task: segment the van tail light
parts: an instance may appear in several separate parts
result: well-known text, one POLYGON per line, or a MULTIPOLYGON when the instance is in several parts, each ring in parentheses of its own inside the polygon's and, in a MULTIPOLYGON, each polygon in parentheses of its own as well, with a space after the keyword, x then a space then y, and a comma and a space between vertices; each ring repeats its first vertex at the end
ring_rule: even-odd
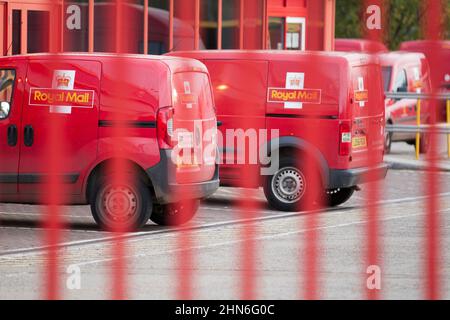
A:
POLYGON ((347 156, 350 154, 352 138, 350 122, 341 122, 339 126, 339 155, 342 156, 347 156))
POLYGON ((162 149, 173 149, 173 139, 172 139, 174 131, 173 124, 174 109, 171 107, 167 107, 159 109, 157 117, 157 136, 159 147, 162 149))

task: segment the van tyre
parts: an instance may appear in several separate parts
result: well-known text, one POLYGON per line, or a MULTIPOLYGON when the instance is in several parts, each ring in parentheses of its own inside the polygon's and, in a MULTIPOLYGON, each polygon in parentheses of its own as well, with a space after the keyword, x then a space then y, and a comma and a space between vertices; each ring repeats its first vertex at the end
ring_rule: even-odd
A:
POLYGON ((349 188, 342 188, 330 190, 327 191, 327 195, 326 197, 327 203, 329 207, 334 207, 342 204, 348 201, 354 193, 355 189, 356 188, 353 187, 349 188))
POLYGON ((139 179, 133 176, 129 176, 125 181, 119 184, 114 183, 114 177, 111 175, 100 177, 97 183, 91 203, 91 209, 93 217, 101 228, 110 231, 134 231, 144 226, 147 222, 152 212, 152 199, 147 185, 139 179))
POLYGON ((185 224, 191 220, 195 215, 198 210, 200 202, 199 200, 188 200, 181 202, 163 205, 159 204, 155 204, 151 215, 150 220, 159 225, 164 226, 177 226, 185 224))
POLYGON ((420 148, 419 152, 420 154, 424 154, 428 153, 429 150, 430 140, 429 134, 421 134, 420 139, 420 144, 419 142, 420 148))
POLYGON ((384 149, 385 147, 385 153, 388 154, 391 152, 392 142, 393 133, 391 132, 385 132, 385 144, 384 149))
MULTIPOLYGON (((266 198, 271 208, 281 211, 286 211, 290 212, 301 211, 318 199, 317 192, 311 188, 311 180, 320 178, 316 170, 312 170, 308 174, 298 161, 296 161, 297 157, 285 157, 280 160, 279 170, 272 176, 269 176, 266 180, 263 187, 266 198)), ((319 183, 316 189, 317 191, 322 190, 319 183)))

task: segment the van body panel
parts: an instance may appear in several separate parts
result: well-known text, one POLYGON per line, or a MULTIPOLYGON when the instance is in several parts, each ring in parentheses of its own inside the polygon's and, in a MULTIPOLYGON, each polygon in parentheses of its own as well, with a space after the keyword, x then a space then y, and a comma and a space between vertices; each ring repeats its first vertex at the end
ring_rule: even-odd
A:
MULTIPOLYGON (((218 141, 221 154, 221 174, 224 184, 240 181, 242 186, 246 183, 255 183, 241 180, 241 171, 244 167, 242 159, 249 159, 249 155, 245 153, 250 143, 257 143, 254 134, 260 129, 266 129, 265 107, 266 101, 266 92, 260 89, 266 87, 268 62, 264 61, 243 60, 233 61, 218 59, 207 60, 208 69, 210 73, 217 110, 221 124, 220 128, 221 136, 218 141), (240 141, 234 136, 236 128, 240 128, 246 137, 244 141, 240 141)), ((245 169, 251 171, 252 175, 258 174, 259 166, 255 163, 245 166, 245 169)))
POLYGON ((87 167, 97 156, 98 119, 100 98, 101 64, 96 61, 83 60, 82 62, 70 59, 33 59, 28 62, 27 81, 25 88, 26 99, 24 101, 21 132, 25 132, 27 127, 31 127, 34 132, 34 141, 30 147, 21 142, 19 176, 28 177, 19 183, 19 194, 24 197, 28 194, 46 194, 43 178, 49 174, 49 165, 48 161, 51 148, 48 144, 50 131, 50 124, 54 121, 59 121, 59 127, 64 130, 59 134, 62 141, 60 150, 54 152, 60 152, 61 162, 60 167, 65 179, 69 179, 69 183, 65 184, 65 194, 79 194, 81 190, 81 183, 78 177, 83 174, 87 167), (52 102, 52 95, 61 93, 52 90, 59 90, 68 94, 76 94, 75 99, 82 98, 86 94, 91 93, 85 105, 74 105, 74 101, 52 102), (72 180, 69 178, 78 176, 72 180))

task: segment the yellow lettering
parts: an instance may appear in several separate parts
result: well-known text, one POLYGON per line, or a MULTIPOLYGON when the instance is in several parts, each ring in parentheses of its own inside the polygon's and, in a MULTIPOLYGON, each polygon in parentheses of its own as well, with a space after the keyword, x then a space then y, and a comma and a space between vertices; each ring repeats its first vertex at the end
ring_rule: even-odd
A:
POLYGON ((70 93, 68 92, 66 96, 67 103, 68 102, 72 102, 76 101, 77 97, 77 96, 76 92, 70 93))
POLYGON ((34 100, 39 101, 43 100, 42 99, 42 93, 41 91, 37 91, 37 89, 34 93, 34 100))

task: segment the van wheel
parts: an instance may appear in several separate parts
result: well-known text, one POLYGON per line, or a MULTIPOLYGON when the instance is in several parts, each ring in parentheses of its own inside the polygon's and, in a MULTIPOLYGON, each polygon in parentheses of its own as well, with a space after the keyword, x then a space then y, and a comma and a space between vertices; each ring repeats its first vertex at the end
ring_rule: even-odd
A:
POLYGON ((159 204, 155 204, 151 215, 150 220, 159 225, 164 226, 177 226, 182 225, 190 221, 195 215, 198 210, 200 202, 199 200, 191 200, 170 204, 163 205, 159 204))
POLYGON ((328 207, 333 207, 337 206, 346 202, 350 199, 353 194, 355 190, 356 189, 352 187, 350 188, 341 188, 329 190, 327 190, 327 198, 326 196, 328 207))
MULTIPOLYGON (((386 130, 385 131, 385 141, 384 143, 385 153, 388 154, 391 152, 392 141, 393 133, 386 130)), ((386 122, 387 125, 391 125, 393 124, 391 119, 388 119, 386 122)))
POLYGON ((392 132, 386 132, 385 135, 385 153, 388 154, 391 152, 392 140, 392 132))
POLYGON ((110 175, 99 178, 95 193, 91 202, 91 209, 93 217, 101 228, 107 230, 133 231, 142 227, 147 223, 152 211, 152 202, 149 189, 143 182, 138 179, 131 177, 118 185, 113 182, 114 178, 110 175))
POLYGON ((280 161, 280 168, 274 175, 267 178, 263 187, 266 198, 272 208, 282 211, 301 211, 307 203, 306 204, 306 199, 313 201, 319 197, 312 197, 309 193, 314 192, 311 189, 310 182, 315 175, 311 173, 308 174, 295 160, 296 158, 292 158, 282 158, 280 161))
POLYGON ((421 134, 420 141, 420 148, 419 152, 420 154, 424 154, 428 153, 429 149, 430 140, 429 135, 430 134, 421 134))

